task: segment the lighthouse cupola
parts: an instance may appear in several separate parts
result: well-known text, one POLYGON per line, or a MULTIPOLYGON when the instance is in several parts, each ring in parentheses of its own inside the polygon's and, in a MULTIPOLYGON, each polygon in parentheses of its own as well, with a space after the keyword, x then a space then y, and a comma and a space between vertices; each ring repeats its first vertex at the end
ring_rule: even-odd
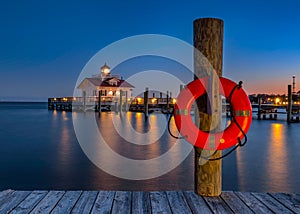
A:
POLYGON ((100 70, 101 74, 101 78, 104 79, 110 77, 110 67, 106 65, 106 62, 101 68, 100 70))

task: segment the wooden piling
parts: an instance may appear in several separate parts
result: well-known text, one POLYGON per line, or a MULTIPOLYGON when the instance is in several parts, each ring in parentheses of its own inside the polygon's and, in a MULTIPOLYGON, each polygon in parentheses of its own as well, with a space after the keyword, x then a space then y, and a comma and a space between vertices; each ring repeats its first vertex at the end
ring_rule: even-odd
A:
POLYGON ((148 87, 145 88, 144 97, 144 112, 146 119, 148 116, 148 111, 149 97, 149 91, 148 87))
POLYGON ((292 105, 292 85, 288 85, 288 99, 287 114, 287 122, 290 123, 291 121, 292 105))
POLYGON ((102 90, 99 90, 98 93, 98 112, 101 113, 101 96, 102 90))
POLYGON ((128 110, 128 91, 125 91, 125 112, 129 111, 128 110))
POLYGON ((120 90, 120 94, 119 101, 120 102, 119 107, 119 112, 122 112, 122 105, 123 99, 122 101, 123 92, 124 91, 120 90))
POLYGON ((166 102, 166 106, 167 110, 166 111, 168 115, 169 111, 169 91, 167 91, 166 100, 167 98, 166 102))
POLYGON ((261 96, 258 96, 258 120, 261 120, 262 107, 261 109, 262 100, 261 96))
MULTIPOLYGON (((202 18, 194 21, 194 46, 205 56, 219 76, 222 76, 223 39, 223 20, 212 18, 202 18)), ((202 162, 201 154, 208 152, 206 151, 195 147, 195 192, 200 195, 205 196, 218 196, 221 194, 222 186, 221 187, 222 164, 222 160, 208 161, 204 164, 200 163, 202 162)), ((197 100, 198 109, 200 113, 199 115, 200 121, 200 128, 204 131, 203 127, 209 127, 212 121, 212 117, 206 113, 210 110, 207 106, 208 101, 207 96, 204 96, 197 100), (202 120, 201 115, 205 116, 207 120, 202 120)), ((196 51, 194 57, 195 78, 209 75, 211 71, 210 66, 196 51)), ((210 158, 216 158, 222 155, 222 151, 218 151, 210 158)))
POLYGON ((83 93, 83 110, 85 113, 86 109, 86 91, 81 92, 83 93))
POLYGON ((180 93, 184 87, 181 83, 180 86, 180 93))

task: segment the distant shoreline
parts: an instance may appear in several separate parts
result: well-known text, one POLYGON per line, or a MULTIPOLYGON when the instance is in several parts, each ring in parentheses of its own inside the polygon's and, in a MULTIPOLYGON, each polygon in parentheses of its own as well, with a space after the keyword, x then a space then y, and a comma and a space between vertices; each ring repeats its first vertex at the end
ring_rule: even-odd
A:
POLYGON ((47 103, 47 101, 39 101, 25 100, 0 100, 0 103, 47 103))

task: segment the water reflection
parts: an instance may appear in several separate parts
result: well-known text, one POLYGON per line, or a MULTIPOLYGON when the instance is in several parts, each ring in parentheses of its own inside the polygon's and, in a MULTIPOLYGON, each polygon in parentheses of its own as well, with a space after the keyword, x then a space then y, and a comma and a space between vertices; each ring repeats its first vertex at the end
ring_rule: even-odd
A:
MULTIPOLYGON (((300 176, 300 171, 297 170, 300 159, 295 153, 300 146, 299 144, 295 144, 295 137, 300 136, 293 131, 300 129, 298 124, 293 124, 293 126, 288 126, 285 122, 265 121, 260 121, 254 120, 251 128, 248 134, 248 142, 245 147, 239 149, 236 153, 237 160, 238 184, 235 188, 240 191, 274 192, 294 192, 297 187, 298 179, 295 179, 300 176)), ((229 158, 230 164, 226 164, 228 168, 233 165, 233 159, 229 158)), ((230 175, 227 174, 224 176, 228 176, 232 179, 230 175)))
MULTIPOLYGON (((66 172, 68 171, 65 167, 72 161, 71 152, 70 133, 69 133, 70 131, 65 123, 61 127, 61 132, 59 148, 59 154, 58 154, 60 166, 59 168, 60 168, 62 172, 66 172)), ((66 121, 67 119, 66 114, 62 114, 63 121, 66 121)))
MULTIPOLYGON (((162 114, 150 116, 149 120, 151 127, 147 133, 138 133, 132 129, 131 124, 125 121, 126 115, 121 115, 112 113, 108 113, 103 117, 102 115, 95 120, 95 116, 93 113, 77 114, 78 121, 73 121, 77 138, 84 152, 91 161, 101 169, 117 177, 135 180, 148 179, 157 177, 167 173, 175 168, 188 156, 192 149, 190 145, 186 143, 181 143, 178 139, 169 138, 166 126, 162 127, 163 120, 166 125, 166 117, 162 114), (157 144, 160 152, 155 154, 152 151, 153 144, 157 144), (132 132, 137 137, 128 141, 128 132, 132 132), (149 154, 156 155, 150 159, 144 159, 149 154), (158 138, 156 132, 160 132, 159 136, 163 136, 158 138), (139 144, 144 140, 146 143, 139 144), (157 125, 156 121, 159 121, 157 125)), ((135 117, 136 123, 142 126, 149 121, 141 121, 143 117, 135 117)))
MULTIPOLYGON (((97 168, 85 155, 79 145, 74 132, 71 116, 75 118, 83 117, 85 114, 81 112, 75 112, 47 111, 47 105, 40 109, 26 107, 26 111, 23 107, 2 107, 0 114, 0 140, 1 144, 0 157, 0 163, 1 189, 77 189, 134 190, 140 191, 161 190, 193 190, 193 173, 194 165, 193 152, 186 158, 184 162, 173 170, 162 176, 147 180, 133 181, 115 177, 97 168)), ((300 148, 300 123, 287 125, 284 121, 260 121, 254 120, 248 135, 248 142, 245 147, 241 148, 223 160, 223 190, 253 191, 262 192, 300 192, 300 172, 299 168, 300 158, 299 152, 300 148)), ((161 138, 151 145, 138 145, 129 143, 116 132, 111 121, 112 113, 94 114, 98 121, 98 129, 104 130, 103 137, 109 142, 108 146, 119 154, 138 160, 153 159, 173 148, 172 154, 166 159, 154 167, 149 165, 143 168, 152 174, 159 168, 183 158, 186 142, 176 142, 166 131, 161 138)), ((144 120, 143 114, 137 113, 128 113, 126 117, 134 130, 143 132, 147 129, 144 120)), ((111 167, 119 167, 120 162, 111 157, 106 160, 111 167)), ((99 145, 94 152, 98 155, 106 155, 99 145)), ((178 130, 171 121, 171 130, 175 136, 178 130)))
POLYGON ((236 154, 234 154, 236 157, 236 161, 235 161, 237 169, 237 181, 240 188, 244 188, 246 185, 246 181, 247 179, 245 177, 245 167, 243 163, 243 156, 241 151, 239 150, 241 149, 237 149, 236 154))
POLYGON ((275 123, 271 125, 270 130, 270 134, 268 150, 267 171, 267 175, 269 182, 266 184, 269 186, 268 189, 272 189, 274 191, 279 191, 279 189, 278 184, 280 185, 279 186, 287 181, 289 177, 289 173, 288 168, 289 168, 287 154, 287 148, 286 148, 288 145, 286 141, 285 134, 285 126, 279 123, 275 123))

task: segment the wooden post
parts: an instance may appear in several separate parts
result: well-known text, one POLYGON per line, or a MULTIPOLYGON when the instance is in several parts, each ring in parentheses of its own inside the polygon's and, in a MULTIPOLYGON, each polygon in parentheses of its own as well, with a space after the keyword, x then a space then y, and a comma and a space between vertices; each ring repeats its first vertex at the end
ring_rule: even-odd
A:
POLYGON ((125 112, 129 111, 128 110, 128 91, 125 91, 125 112))
POLYGON ((169 114, 169 91, 167 91, 166 99, 167 99, 166 107, 167 111, 167 114, 169 114))
POLYGON ((119 112, 122 112, 122 104, 123 100, 122 102, 123 91, 121 89, 120 91, 120 96, 119 100, 120 104, 119 105, 119 112))
POLYGON ((98 95, 98 112, 101 113, 101 96, 102 90, 99 90, 98 95))
POLYGON ((145 88, 144 97, 144 112, 146 119, 148 116, 148 108, 149 97, 148 93, 149 95, 149 91, 148 87, 145 88))
POLYGON ((180 93, 184 87, 181 83, 180 86, 180 93))
POLYGON ((86 91, 83 91, 83 110, 85 113, 86 109, 86 91))
POLYGON ((262 100, 261 96, 258 96, 258 120, 261 120, 261 113, 262 109, 261 106, 262 100))
POLYGON ((292 104, 292 86, 290 85, 288 85, 288 99, 287 114, 287 122, 290 123, 291 121, 292 104))
MULTIPOLYGON (((223 39, 223 20, 212 18, 204 18, 202 19, 198 19, 194 21, 194 45, 207 59, 209 63, 208 63, 195 51, 194 58, 195 78, 212 75, 211 65, 218 75, 218 76, 222 76, 223 39)), ((204 150, 195 147, 195 192, 200 195, 205 196, 220 196, 222 189, 221 182, 222 170, 222 161, 220 160, 203 162, 203 158, 201 158, 201 154, 207 157, 207 153, 212 154, 211 152, 204 150)), ((219 105, 219 95, 217 98, 210 107, 207 106, 208 100, 207 96, 202 96, 197 103, 199 112, 200 124, 200 129, 207 131, 211 130, 211 123, 214 122, 213 115, 206 114, 213 111, 209 108, 219 105), (217 104, 213 104, 216 100, 217 104), (208 126, 208 130, 204 130, 207 128, 208 126)), ((215 90, 218 83, 213 76, 210 84, 213 90, 209 93, 213 93, 212 97, 214 100, 214 94, 219 92, 215 90)), ((222 155, 222 151, 218 151, 210 158, 216 158, 222 155)))

